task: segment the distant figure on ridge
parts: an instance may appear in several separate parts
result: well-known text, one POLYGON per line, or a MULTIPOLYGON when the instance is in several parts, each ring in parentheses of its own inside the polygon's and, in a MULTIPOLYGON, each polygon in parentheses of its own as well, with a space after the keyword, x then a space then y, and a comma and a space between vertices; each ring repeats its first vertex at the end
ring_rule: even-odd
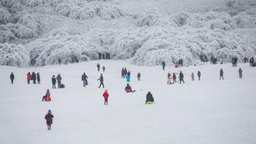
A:
POLYGON ((11 83, 13 84, 14 79, 14 75, 12 71, 10 75, 11 83))

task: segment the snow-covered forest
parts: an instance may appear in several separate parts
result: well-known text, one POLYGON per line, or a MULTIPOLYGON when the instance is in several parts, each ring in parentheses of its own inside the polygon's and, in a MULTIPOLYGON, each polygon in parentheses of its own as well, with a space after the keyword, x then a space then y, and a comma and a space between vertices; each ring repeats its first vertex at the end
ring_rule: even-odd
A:
POLYGON ((57 63, 59 57, 63 62, 88 61, 98 59, 98 53, 110 53, 111 59, 126 59, 133 64, 150 66, 159 65, 163 59, 167 65, 172 65, 182 58, 185 64, 193 64, 202 54, 209 58, 213 56, 226 61, 230 61, 232 57, 237 57, 240 62, 245 57, 249 58, 256 55, 256 0, 218 0, 214 1, 206 0, 174 0, 170 1, 164 0, 85 0, 0 0, 0 64, 5 65, 22 67, 50 65, 57 63))

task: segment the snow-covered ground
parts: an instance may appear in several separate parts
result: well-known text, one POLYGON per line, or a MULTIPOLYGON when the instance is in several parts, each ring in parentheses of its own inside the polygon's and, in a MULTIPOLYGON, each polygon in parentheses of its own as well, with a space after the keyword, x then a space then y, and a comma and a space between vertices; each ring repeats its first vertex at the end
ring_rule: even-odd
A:
POLYGON ((212 65, 208 64, 178 68, 170 67, 167 66, 164 72, 160 66, 149 67, 132 65, 124 61, 108 60, 101 60, 65 65, 54 65, 35 68, 21 68, 2 66, 0 68, 0 84, 1 88, 0 103, 0 143, 7 144, 80 144, 82 143, 93 144, 168 144, 172 143, 179 144, 256 144, 256 93, 255 89, 256 75, 256 68, 249 67, 249 64, 238 63, 238 67, 232 67, 230 63, 221 65, 212 65), (182 71, 185 75, 185 84, 166 85, 167 72, 177 72, 182 71), (134 93, 126 93, 124 89, 127 83, 125 79, 121 78, 121 68, 124 67, 131 71, 131 80, 130 85, 137 91, 134 93), (51 89, 51 77, 60 73, 63 79, 62 82, 66 85, 66 89, 51 89), (41 84, 27 84, 26 79, 27 72, 39 72, 41 75, 41 84), (49 108, 54 116, 52 130, 48 131, 46 126, 44 117, 49 108), (151 91, 155 99, 155 103, 151 105, 144 104, 147 91, 151 91), (201 81, 192 81, 190 77, 191 72, 197 73, 199 69, 202 74, 201 81), (105 89, 108 89, 110 96, 108 106, 103 105, 103 99, 102 95, 105 89), (86 88, 82 86, 81 75, 85 71, 89 78, 89 84, 86 88), (42 102, 41 100, 47 89, 50 89, 52 102, 42 102), (98 88, 99 84, 98 77, 102 73, 105 79, 105 88, 98 88), (96 72, 96 63, 106 67, 106 72, 96 72), (219 80, 219 72, 221 68, 224 70, 224 76, 225 80, 219 80), (15 76, 14 85, 11 84, 9 76, 12 71, 15 76), (243 78, 239 80, 238 73, 238 68, 242 67, 243 73, 243 78), (141 81, 136 80, 136 76, 139 71, 142 74, 141 81))

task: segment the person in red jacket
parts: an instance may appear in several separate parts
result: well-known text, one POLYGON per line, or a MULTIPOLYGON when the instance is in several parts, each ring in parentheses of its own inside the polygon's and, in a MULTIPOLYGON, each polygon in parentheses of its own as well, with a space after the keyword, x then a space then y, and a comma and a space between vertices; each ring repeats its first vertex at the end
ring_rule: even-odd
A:
POLYGON ((104 105, 108 105, 108 98, 109 96, 107 88, 103 94, 104 100, 105 98, 104 105))
POLYGON ((31 77, 30 73, 31 72, 27 73, 27 83, 30 84, 31 77))
POLYGON ((176 82, 176 76, 174 72, 173 74, 173 82, 177 83, 176 82))
POLYGON ((50 113, 52 113, 51 110, 48 110, 48 114, 45 115, 46 123, 49 131, 50 129, 51 131, 51 123, 52 125, 53 121, 54 116, 50 113))
POLYGON ((240 67, 238 71, 239 75, 239 78, 242 79, 242 69, 240 67))

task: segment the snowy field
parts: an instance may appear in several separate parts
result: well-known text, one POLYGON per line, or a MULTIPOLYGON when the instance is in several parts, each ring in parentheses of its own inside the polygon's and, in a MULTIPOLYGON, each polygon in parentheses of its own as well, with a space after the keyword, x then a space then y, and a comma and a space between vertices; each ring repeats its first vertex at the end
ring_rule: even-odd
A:
POLYGON ((177 68, 167 66, 164 72, 160 66, 150 67, 132 65, 124 61, 106 60, 64 65, 56 65, 34 68, 21 68, 2 66, 0 68, 0 82, 1 90, 0 111, 1 115, 0 120, 0 143, 5 144, 80 144, 84 143, 89 144, 197 144, 256 144, 256 93, 255 89, 256 75, 256 68, 252 68, 247 64, 238 63, 238 67, 232 67, 231 64, 217 65, 206 64, 198 66, 193 66, 177 68), (167 72, 178 72, 182 70, 185 75, 185 84, 166 85, 167 72), (125 79, 121 78, 121 68, 124 67, 131 71, 131 80, 130 85, 137 91, 134 93, 126 93, 124 89, 127 83, 125 79), (62 82, 66 85, 66 89, 51 89, 51 76, 61 74, 62 78, 62 82), (27 84, 25 75, 29 72, 39 72, 41 75, 41 84, 27 84), (99 84, 98 78, 101 72, 97 72, 96 67, 97 62, 106 67, 106 72, 103 72, 105 88, 98 88, 99 84), (52 130, 48 131, 46 126, 44 117, 49 108, 54 116, 52 130), (144 104, 146 95, 150 90, 155 99, 155 103, 151 105, 144 104), (199 69, 202 74, 201 81, 192 81, 190 77, 191 72, 197 73, 199 69), (102 95, 106 87, 110 93, 109 105, 103 105, 104 100, 102 95), (50 89, 52 102, 42 102, 41 100, 47 89, 50 89), (87 73, 89 84, 86 88, 82 86, 81 76, 84 71, 87 73), (219 80, 219 72, 221 68, 224 70, 224 76, 225 80, 219 80), (12 86, 9 76, 12 71, 16 77, 12 86), (243 78, 239 80, 238 73, 239 66, 243 71, 243 78), (136 80, 136 76, 139 71, 142 74, 141 81, 136 80))

